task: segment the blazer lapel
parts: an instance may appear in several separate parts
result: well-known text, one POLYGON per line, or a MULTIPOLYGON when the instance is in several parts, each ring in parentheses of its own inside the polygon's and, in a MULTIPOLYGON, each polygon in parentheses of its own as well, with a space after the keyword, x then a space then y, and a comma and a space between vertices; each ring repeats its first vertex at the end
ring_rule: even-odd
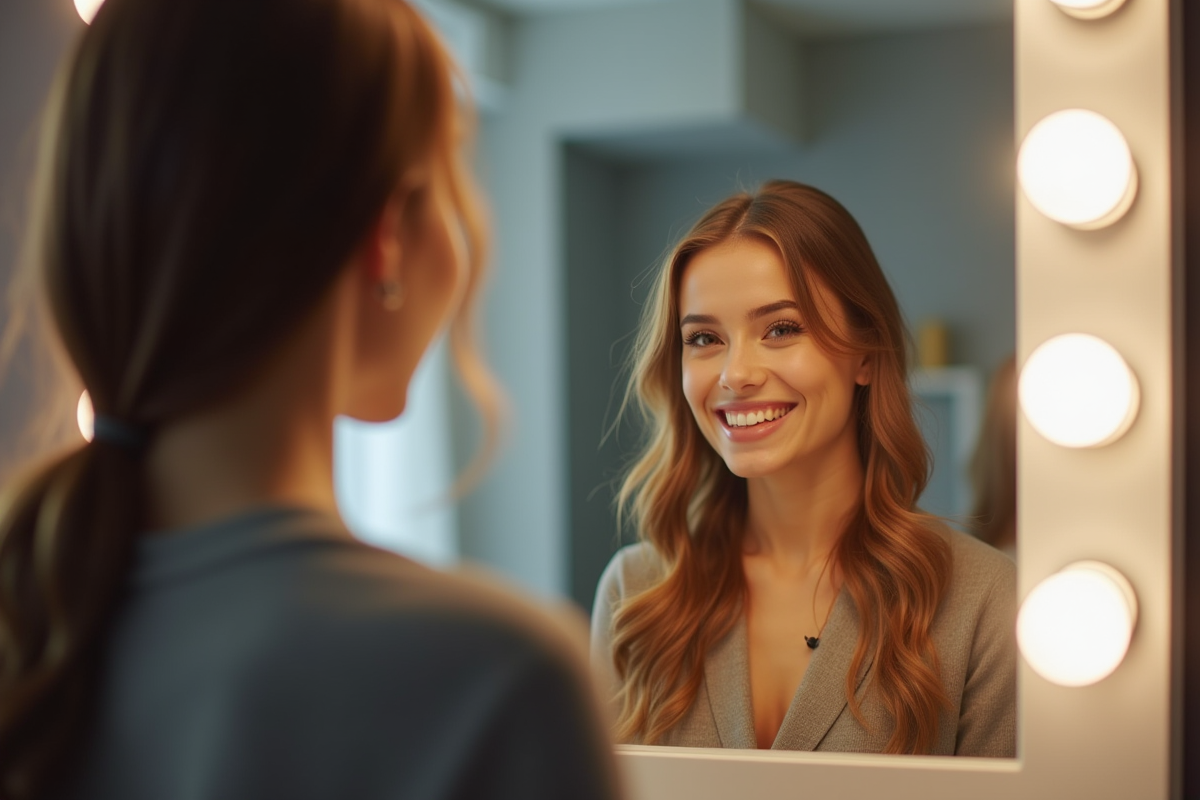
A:
POLYGON ((729 749, 755 749, 757 745, 755 736, 750 688, 746 623, 742 613, 730 632, 709 651, 705 660, 705 679, 708 698, 721 747, 729 749))
MULTIPOLYGON (((858 641, 858 617, 849 594, 843 590, 839 595, 805 674, 772 745, 772 749, 810 751, 815 749, 847 705, 845 682, 858 641)), ((869 649, 855 681, 857 693, 873 661, 873 651, 869 649)), ((745 693, 749 699, 748 685, 745 693)))

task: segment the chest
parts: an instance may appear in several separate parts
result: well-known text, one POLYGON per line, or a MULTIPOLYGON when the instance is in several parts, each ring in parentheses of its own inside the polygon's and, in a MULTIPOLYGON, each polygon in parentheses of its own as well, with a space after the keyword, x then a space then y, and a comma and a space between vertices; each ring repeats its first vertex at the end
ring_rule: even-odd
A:
POLYGON ((768 583, 749 586, 746 610, 746 640, 752 707, 756 739, 760 748, 769 748, 774 741, 816 652, 807 644, 805 637, 818 637, 834 598, 818 592, 815 597, 810 589, 778 583, 768 583))

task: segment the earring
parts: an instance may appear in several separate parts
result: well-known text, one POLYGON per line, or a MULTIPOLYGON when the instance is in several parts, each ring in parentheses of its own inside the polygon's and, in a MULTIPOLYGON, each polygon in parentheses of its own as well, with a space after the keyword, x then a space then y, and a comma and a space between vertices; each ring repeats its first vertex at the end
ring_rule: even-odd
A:
POLYGON ((385 279, 376 286, 376 291, 384 309, 388 311, 396 311, 403 305, 404 299, 403 291, 398 281, 394 279, 385 279))

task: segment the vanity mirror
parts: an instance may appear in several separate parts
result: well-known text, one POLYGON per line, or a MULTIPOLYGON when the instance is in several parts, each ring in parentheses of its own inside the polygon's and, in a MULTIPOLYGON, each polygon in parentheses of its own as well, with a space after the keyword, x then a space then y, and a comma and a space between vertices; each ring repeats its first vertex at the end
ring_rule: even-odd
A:
MULTIPOLYGON (((1021 194, 1004 201, 1016 210, 1016 352, 1020 363, 1041 343, 1063 333, 1089 333, 1113 345, 1136 376, 1141 400, 1136 419, 1120 439, 1098 448, 1061 448, 1020 422, 1020 595, 1069 564, 1093 559, 1118 569, 1136 592, 1138 616, 1127 656, 1112 674, 1090 687, 1055 686, 1021 664, 1018 759, 997 761, 623 747, 621 759, 640 797, 784 797, 796 794, 857 797, 1167 797, 1171 790, 1171 707, 1170 652, 1172 525, 1172 251, 1170 135, 1170 0, 1130 0, 1106 18, 1084 19, 1068 15, 1048 0, 1018 0, 1012 41, 1016 110, 995 184, 1013 189, 1016 145, 1039 120, 1062 109, 1085 108, 1102 115, 1121 130, 1137 167, 1138 195, 1123 217, 1104 229, 1080 230, 1044 217, 1021 194)), ((611 364, 613 340, 599 292, 628 292, 631 274, 612 277, 604 255, 623 216, 645 232, 629 270, 643 271, 700 210, 728 193, 737 179, 749 184, 772 175, 783 157, 770 153, 782 134, 820 142, 820 115, 805 132, 804 103, 820 96, 808 58, 781 69, 791 56, 772 34, 784 30, 755 4, 695 0, 684 17, 672 15, 673 3, 545 15, 515 23, 511 91, 505 106, 485 122, 485 149, 498 219, 501 273, 488 323, 499 365, 513 391, 522 419, 511 463, 532 465, 493 479, 464 521, 489 509, 521 508, 526 534, 510 560, 496 548, 491 559, 553 592, 569 588, 581 603, 589 602, 598 566, 584 568, 581 557, 590 545, 610 553, 616 543, 612 528, 581 534, 575 510, 590 502, 604 509, 603 483, 616 474, 581 475, 577 461, 594 456, 614 396, 611 376, 588 383, 588 364, 611 364), (665 149, 681 168, 668 180, 636 176, 626 165, 661 157, 665 149), (580 443, 565 447, 557 437, 587 403, 600 409, 580 443), (804 76, 772 102, 753 90, 763 73, 804 76), (730 142, 760 146, 757 166, 726 156, 730 142), (540 500, 560 486, 567 501, 531 512, 534 490, 540 500), (565 390, 542 385, 566 362, 574 378, 565 390), (626 188, 637 181, 658 191, 642 204, 626 188), (559 331, 549 342, 527 335, 530 330, 559 331), (565 292, 570 301, 565 315, 553 303, 565 292), (569 544, 554 532, 558 524, 573 532, 569 544), (717 177, 702 177, 694 168, 702 161, 717 177), (648 53, 667 69, 647 70, 648 53)), ((870 176, 858 200, 828 182, 815 164, 792 176, 825 186, 859 214, 887 269, 887 235, 873 230, 870 176)), ((913 323, 921 319, 898 287, 913 323)))
POLYGON ((1044 342, 1064 333, 1088 333, 1117 349, 1135 376, 1142 396, 1137 418, 1121 438, 1093 449, 1067 448, 1046 439, 1025 421, 1020 424, 1020 595, 1074 560, 1093 558, 1118 568, 1134 587, 1140 612, 1128 654, 1114 673, 1092 685, 1076 688, 1054 685, 1023 664, 1021 670, 1019 759, 998 764, 950 759, 838 757, 623 748, 623 759, 643 796, 786 798, 802 787, 805 795, 863 797, 1169 797, 1176 789, 1172 772, 1171 565, 1176 537, 1172 515, 1172 361, 1172 179, 1169 120, 1171 116, 1170 3, 1133 0, 1112 17, 1092 22, 1069 18, 1045 0, 1018 0, 1015 13, 1016 127, 1018 137, 1051 112, 1074 107, 1092 108, 1114 122, 1129 142, 1141 181, 1138 196, 1125 218, 1100 232, 1076 231, 1044 216, 1022 197, 1017 198, 1018 359, 1023 360, 1044 342))

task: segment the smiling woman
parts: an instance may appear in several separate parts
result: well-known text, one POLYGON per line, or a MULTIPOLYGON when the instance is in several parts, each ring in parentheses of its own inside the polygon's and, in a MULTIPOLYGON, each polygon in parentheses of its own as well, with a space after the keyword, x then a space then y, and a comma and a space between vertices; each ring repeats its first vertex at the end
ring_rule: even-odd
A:
POLYGON ((594 651, 615 697, 620 739, 634 743, 710 747, 1008 756, 1015 755, 1014 569, 1010 560, 915 507, 928 475, 928 455, 913 417, 907 383, 906 336, 894 296, 859 226, 841 205, 817 189, 775 180, 753 195, 739 193, 709 211, 666 259, 640 328, 630 396, 646 414, 651 434, 627 476, 619 500, 638 527, 642 542, 618 552, 601 579, 593 622, 594 651))

